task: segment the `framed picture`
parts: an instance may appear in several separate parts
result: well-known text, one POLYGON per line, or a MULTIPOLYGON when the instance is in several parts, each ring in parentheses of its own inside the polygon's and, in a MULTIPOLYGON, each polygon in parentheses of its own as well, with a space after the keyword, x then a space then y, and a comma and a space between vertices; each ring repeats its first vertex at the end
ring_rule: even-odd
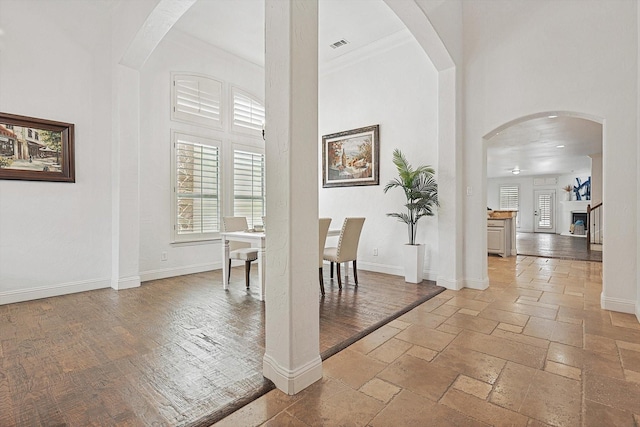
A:
POLYGON ((65 123, 10 114, 0 113, 0 179, 75 182, 74 155, 74 124, 65 123))
POLYGON ((370 185, 379 185, 379 124, 366 127, 322 136, 323 178, 323 188, 370 185))

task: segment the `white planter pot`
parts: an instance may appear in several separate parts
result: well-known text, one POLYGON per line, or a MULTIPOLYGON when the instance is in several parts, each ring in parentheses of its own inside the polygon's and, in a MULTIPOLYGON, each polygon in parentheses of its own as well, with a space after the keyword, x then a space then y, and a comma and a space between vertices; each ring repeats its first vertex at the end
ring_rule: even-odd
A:
POLYGON ((405 281, 409 283, 422 283, 423 277, 425 246, 423 244, 413 245, 405 244, 403 247, 403 256, 405 277, 405 281))

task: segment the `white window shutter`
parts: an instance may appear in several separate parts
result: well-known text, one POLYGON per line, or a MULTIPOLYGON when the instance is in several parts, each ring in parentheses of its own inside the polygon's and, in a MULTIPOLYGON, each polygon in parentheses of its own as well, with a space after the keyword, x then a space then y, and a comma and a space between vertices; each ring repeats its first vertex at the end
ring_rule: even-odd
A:
POLYGON ((185 74, 173 74, 172 95, 172 109, 171 116, 172 120, 188 122, 217 129, 222 129, 222 83, 214 79, 202 76, 185 74))
POLYGON ((210 238, 220 231, 220 200, 219 196, 220 188, 220 155, 218 146, 209 144, 214 141, 199 137, 177 133, 174 134, 174 241, 200 240, 210 238))
POLYGON ((519 187, 516 185, 512 185, 510 186, 500 186, 499 192, 500 202, 500 210, 518 210, 519 204, 519 187))
POLYGON ((265 109, 263 104, 256 98, 236 88, 232 88, 233 98, 233 112, 232 129, 237 132, 253 134, 257 134, 261 133, 265 118, 265 109))
POLYGON ((234 215, 246 217, 250 228, 257 224, 262 224, 262 217, 265 213, 265 158, 264 154, 253 152, 238 150, 234 150, 234 181, 233 185, 234 197, 234 215))

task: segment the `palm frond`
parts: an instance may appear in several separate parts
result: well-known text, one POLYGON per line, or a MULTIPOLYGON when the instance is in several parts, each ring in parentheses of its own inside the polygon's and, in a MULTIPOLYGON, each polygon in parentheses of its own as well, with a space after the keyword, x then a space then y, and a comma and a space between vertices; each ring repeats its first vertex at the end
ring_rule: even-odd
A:
POLYGON ((408 225, 409 238, 410 244, 414 244, 418 221, 425 216, 434 216, 435 210, 439 205, 438 196, 438 187, 435 177, 435 169, 428 165, 419 167, 415 169, 410 165, 406 158, 399 149, 395 149, 393 153, 393 162, 397 169, 398 177, 393 179, 387 183, 383 190, 386 193, 389 189, 399 187, 404 191, 406 198, 406 203, 404 206, 407 211, 406 213, 388 213, 387 216, 394 217, 400 221, 408 225))

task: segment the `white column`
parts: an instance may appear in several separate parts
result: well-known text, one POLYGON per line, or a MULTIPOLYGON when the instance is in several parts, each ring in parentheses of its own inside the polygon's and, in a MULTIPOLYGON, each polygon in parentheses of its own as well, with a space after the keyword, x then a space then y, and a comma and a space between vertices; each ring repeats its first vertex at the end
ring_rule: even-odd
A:
POLYGON ((267 203, 268 227, 266 245, 267 254, 266 277, 266 350, 263 361, 263 373, 281 390, 289 394, 295 394, 322 377, 322 365, 319 353, 319 288, 317 271, 318 247, 318 70, 317 49, 318 7, 317 0, 266 0, 265 26, 266 42, 266 141, 267 203))
POLYGON ((120 290, 140 286, 139 265, 140 228, 139 207, 139 170, 138 166, 139 154, 139 71, 120 65, 115 65, 114 112, 112 166, 113 177, 112 182, 112 275, 111 284, 112 288, 120 290))
MULTIPOLYGON (((439 131, 438 152, 438 178, 440 207, 438 211, 439 257, 437 284, 448 289, 459 290, 465 286, 462 275, 462 252, 463 244, 462 231, 463 227, 462 208, 463 204, 462 195, 462 157, 460 125, 461 121, 459 114, 461 102, 461 94, 459 88, 461 84, 456 67, 451 67, 445 70, 439 71, 438 80, 439 101, 438 106, 438 127, 439 131)), ((483 289, 488 286, 484 283, 467 282, 466 286, 483 289)), ((481 192, 480 185, 469 191, 481 192)))

